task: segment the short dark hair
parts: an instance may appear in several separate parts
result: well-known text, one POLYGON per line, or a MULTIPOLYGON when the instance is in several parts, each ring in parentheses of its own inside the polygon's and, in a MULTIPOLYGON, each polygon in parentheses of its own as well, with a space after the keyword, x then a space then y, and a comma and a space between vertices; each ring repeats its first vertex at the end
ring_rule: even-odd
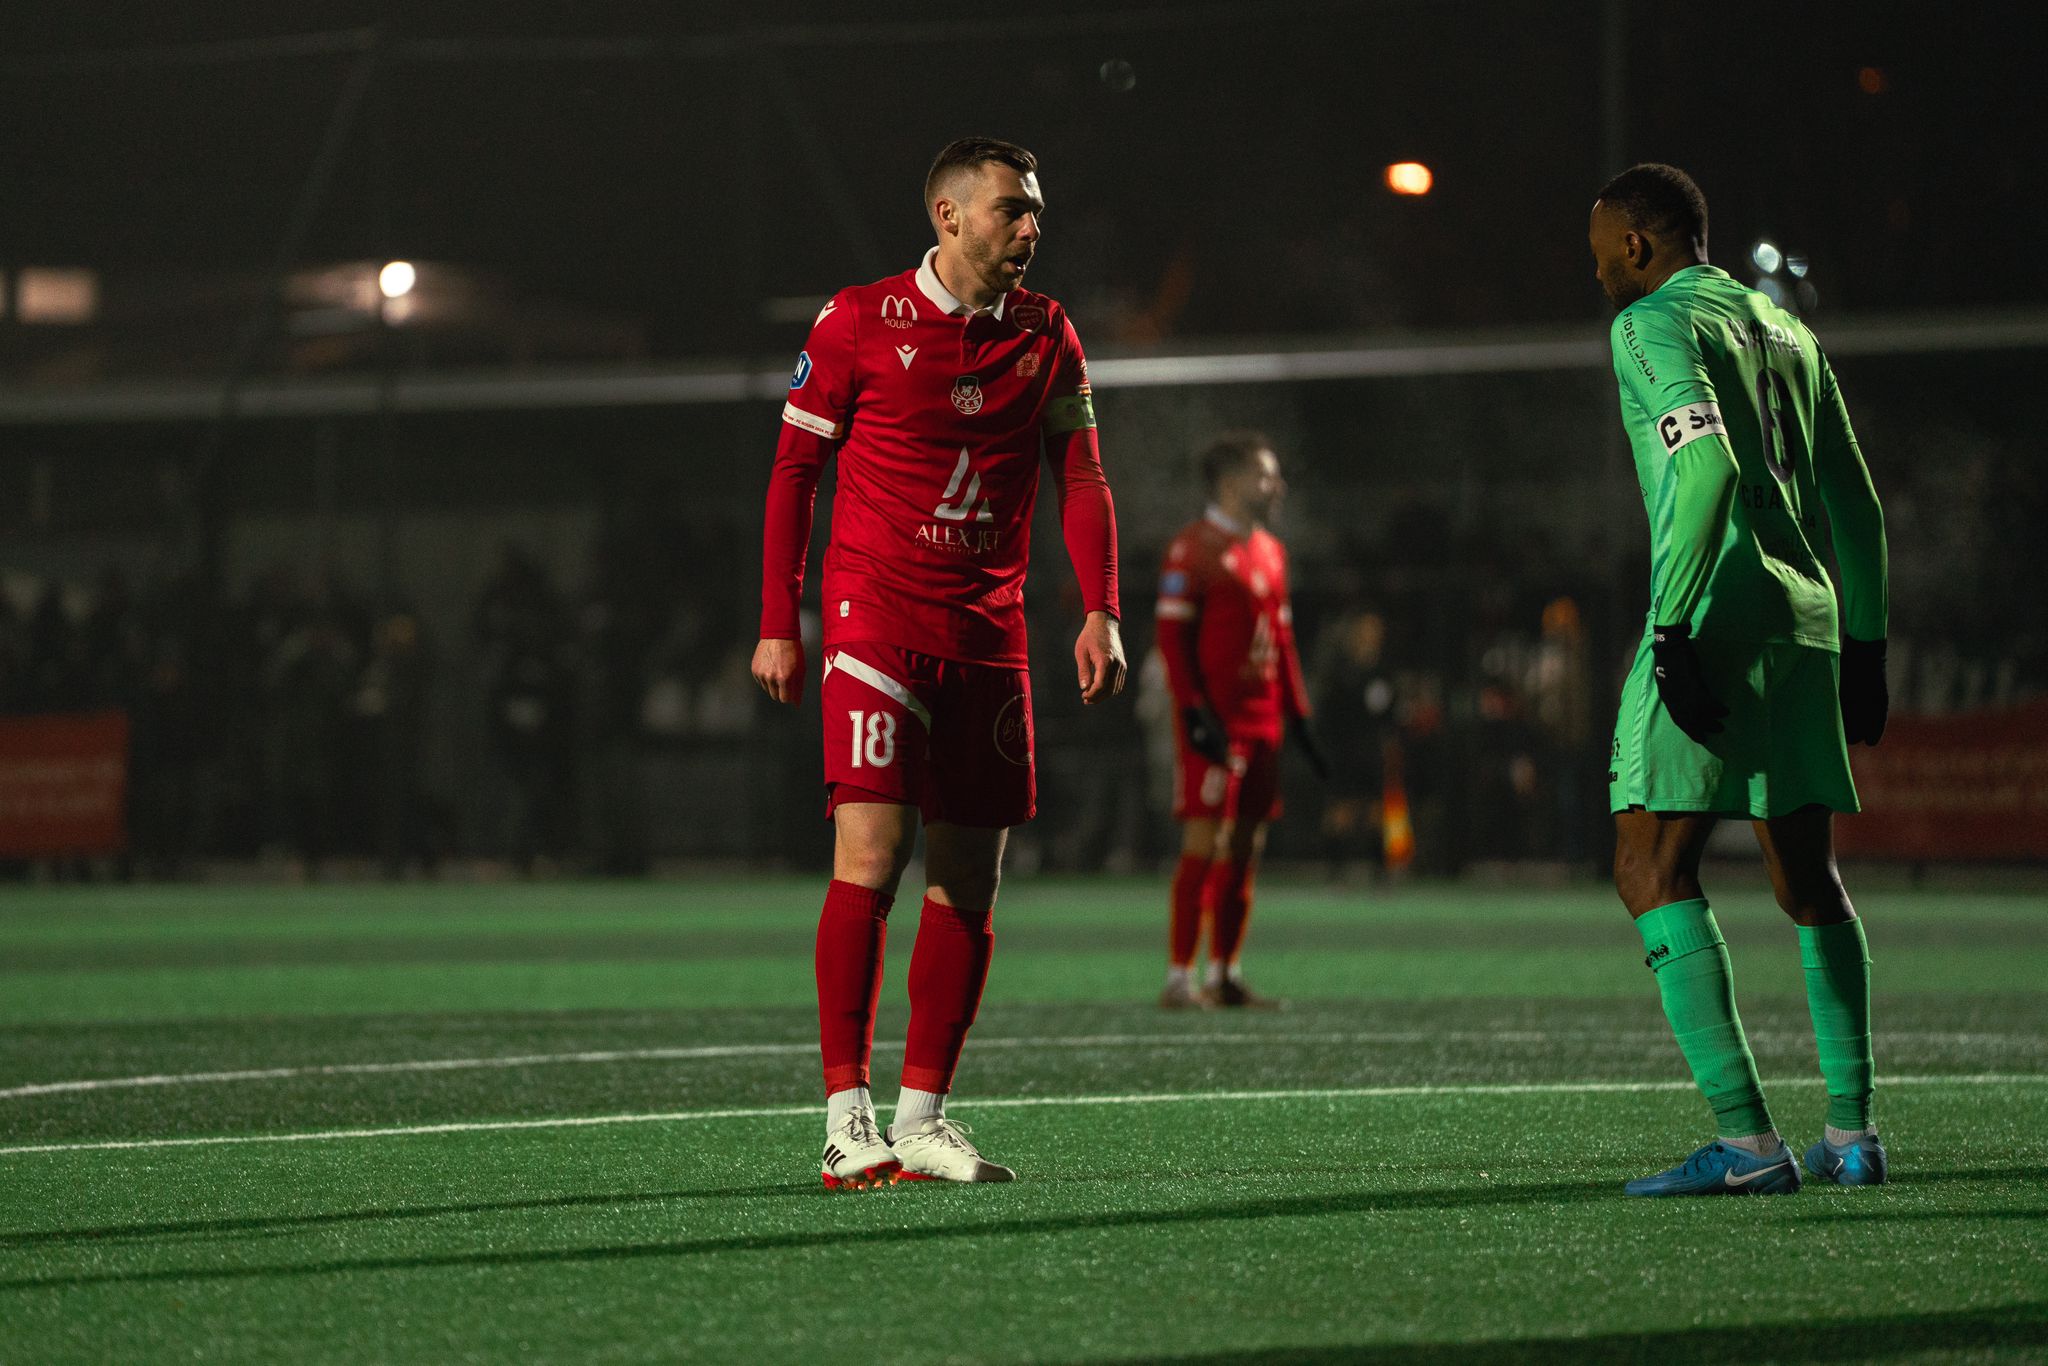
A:
POLYGON ((1199 456, 1199 465, 1207 490, 1213 494, 1219 486, 1222 479, 1252 463, 1261 451, 1272 450, 1272 443, 1264 433, 1249 429, 1237 429, 1220 434, 1199 456))
POLYGON ((1035 173, 1038 166, 1037 158, 1022 146, 985 136, 957 139, 942 148, 932 162, 924 184, 924 202, 928 211, 941 184, 957 171, 974 169, 991 162, 1005 165, 1023 174, 1035 173))
POLYGON ((1707 236, 1708 214, 1706 199, 1698 184, 1685 171, 1664 163, 1644 163, 1633 166, 1613 178, 1601 190, 1597 199, 1622 214, 1629 227, 1639 232, 1668 240, 1695 240, 1704 244, 1707 236))

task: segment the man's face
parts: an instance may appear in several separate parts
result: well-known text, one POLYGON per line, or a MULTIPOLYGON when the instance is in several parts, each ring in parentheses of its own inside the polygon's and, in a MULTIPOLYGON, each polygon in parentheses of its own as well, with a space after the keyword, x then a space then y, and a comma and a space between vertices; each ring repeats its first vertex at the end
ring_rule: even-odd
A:
POLYGON ((1270 523, 1284 498, 1287 486, 1281 474, 1277 456, 1270 450, 1263 450, 1230 477, 1234 491, 1254 519, 1262 523, 1270 523))
POLYGON ((1040 219, 1046 206, 1034 173, 1022 173, 999 162, 982 163, 975 178, 963 185, 960 199, 954 201, 961 255, 984 286, 1000 294, 1017 288, 1022 282, 1040 237, 1040 219))
POLYGON ((1596 264, 1596 276, 1605 294, 1618 313, 1645 295, 1646 291, 1630 257, 1632 234, 1623 215, 1596 201, 1589 224, 1589 244, 1596 264))

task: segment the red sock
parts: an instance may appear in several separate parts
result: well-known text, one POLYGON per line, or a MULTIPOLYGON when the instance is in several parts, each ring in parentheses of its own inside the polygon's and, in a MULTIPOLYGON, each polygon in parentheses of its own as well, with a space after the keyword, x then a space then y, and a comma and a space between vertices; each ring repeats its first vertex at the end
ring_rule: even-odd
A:
POLYGON ((1176 967, 1189 967, 1193 964, 1199 941, 1202 919, 1204 888, 1210 865, 1208 860, 1195 855, 1183 854, 1178 863, 1172 884, 1169 947, 1169 965, 1176 967))
POLYGON ((1244 940, 1252 904, 1252 863, 1220 858, 1211 865, 1208 888, 1213 920, 1210 954, 1211 965, 1228 966, 1236 961, 1244 940))
POLYGON ((975 1019, 988 972, 994 938, 989 909, 973 910, 942 905, 927 897, 923 904, 909 974, 911 1009, 902 1079, 904 1087, 939 1093, 948 1093, 968 1031, 975 1019))
POLYGON ((894 898, 878 891, 835 879, 829 884, 818 928, 815 956, 821 1046, 826 1094, 867 1085, 876 1009, 882 981, 886 920, 894 898))

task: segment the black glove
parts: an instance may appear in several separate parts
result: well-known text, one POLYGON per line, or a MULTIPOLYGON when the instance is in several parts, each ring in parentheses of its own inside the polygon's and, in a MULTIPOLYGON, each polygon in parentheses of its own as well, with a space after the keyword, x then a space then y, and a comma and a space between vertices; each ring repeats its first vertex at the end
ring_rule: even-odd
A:
POLYGON ((1703 668, 1687 627, 1682 625, 1654 626, 1652 638, 1654 673, 1660 699, 1678 727, 1696 743, 1704 745, 1710 736, 1721 732, 1728 709, 1715 698, 1706 683, 1703 668))
POLYGON ((1189 746, 1202 756, 1219 765, 1226 764, 1229 756, 1228 740, 1221 720, 1206 704, 1184 709, 1182 713, 1183 727, 1189 746))
POLYGON ((1888 715, 1889 699, 1886 675, 1886 640, 1866 641, 1844 636, 1841 642, 1839 695, 1845 738, 1848 743, 1878 744, 1885 729, 1888 715))
POLYGON ((1328 783, 1331 773, 1331 767, 1328 757, 1305 718, 1297 718, 1290 727, 1290 736, 1303 753, 1319 780, 1328 783))

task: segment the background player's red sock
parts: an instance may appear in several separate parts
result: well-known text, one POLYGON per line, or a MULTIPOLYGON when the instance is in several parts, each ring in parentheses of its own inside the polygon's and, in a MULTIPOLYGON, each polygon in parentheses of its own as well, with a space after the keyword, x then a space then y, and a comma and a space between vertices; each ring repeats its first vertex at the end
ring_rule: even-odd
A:
POLYGON ((948 1092, 968 1032, 977 1014, 992 955, 991 910, 956 908, 925 898, 909 973, 911 1009, 902 1079, 903 1086, 929 1092, 948 1092))
POLYGON ((1185 969, 1192 965, 1198 945, 1202 918, 1204 891, 1210 865, 1209 860, 1195 855, 1183 854, 1178 863, 1171 887, 1171 915, 1169 941, 1169 965, 1185 969))
POLYGON ((1243 944, 1252 904, 1252 864, 1248 861, 1239 861, 1225 858, 1216 860, 1210 867, 1208 886, 1209 903, 1213 916, 1210 956, 1212 974, 1234 963, 1243 944))
POLYGON ((837 879, 829 883, 818 928, 815 957, 821 1044, 826 1094, 868 1084, 875 1013, 882 982, 886 920, 894 898, 881 892, 837 879))

